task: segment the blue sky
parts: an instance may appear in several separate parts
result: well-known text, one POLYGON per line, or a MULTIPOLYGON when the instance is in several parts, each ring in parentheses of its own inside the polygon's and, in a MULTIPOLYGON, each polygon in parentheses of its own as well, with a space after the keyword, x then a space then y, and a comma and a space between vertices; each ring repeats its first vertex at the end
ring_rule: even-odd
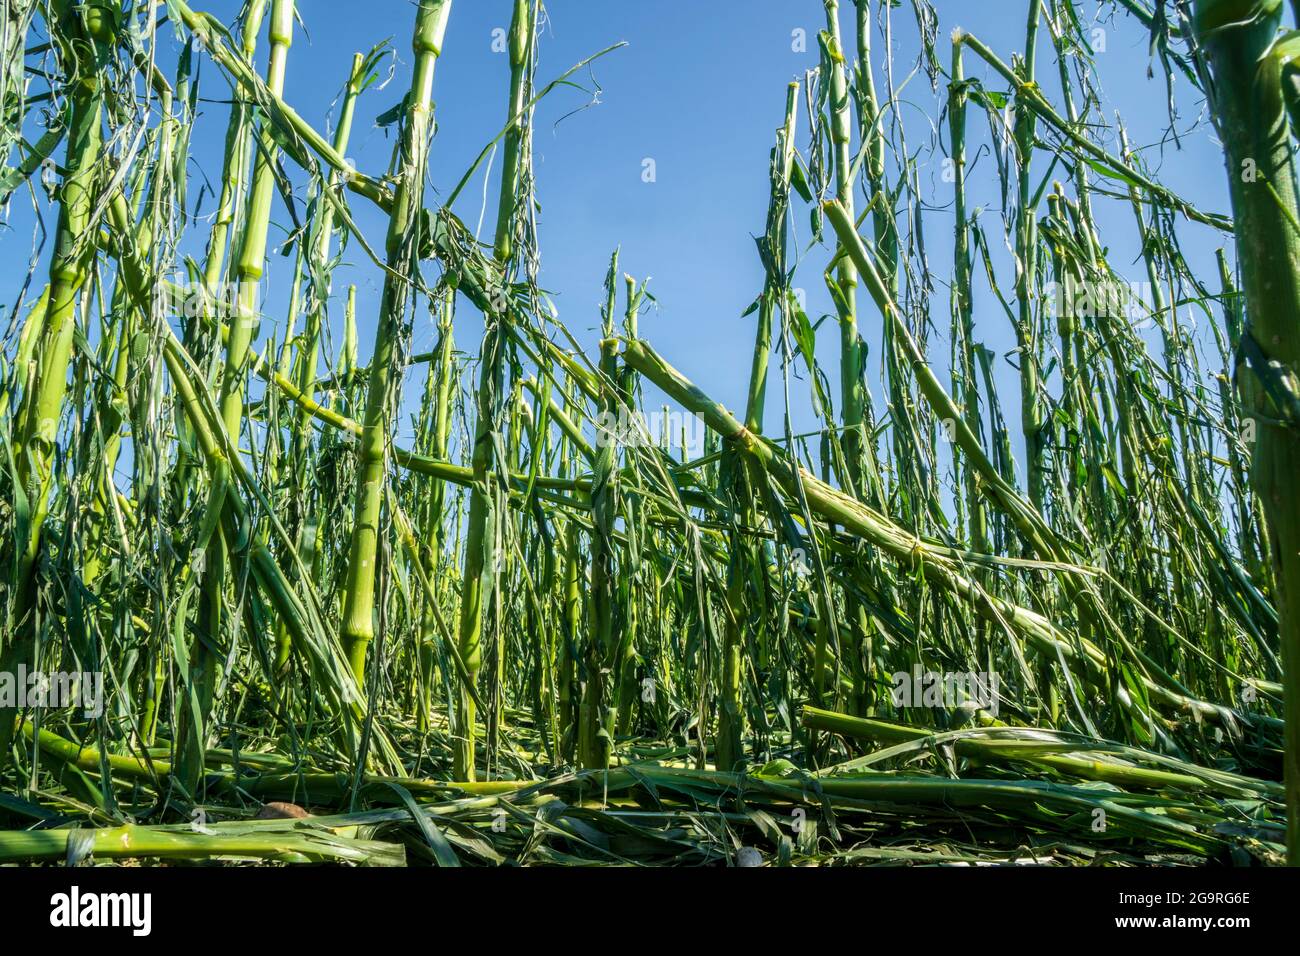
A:
MULTIPOLYGON (((544 287, 555 294, 562 321, 585 343, 595 342, 602 282, 612 248, 622 246, 621 269, 650 283, 658 308, 641 318, 640 332, 672 363, 725 404, 743 406, 753 339, 753 317, 740 317, 763 283, 753 237, 762 231, 766 212, 768 154, 783 113, 786 84, 818 64, 816 34, 825 22, 820 0, 549 0, 538 86, 617 40, 628 43, 573 78, 588 90, 557 89, 538 107, 535 138, 544 287), (655 161, 655 182, 643 182, 644 160, 655 161), (806 53, 795 49, 796 30, 807 31, 806 53)), ((381 172, 391 156, 393 133, 373 126, 373 118, 397 103, 410 80, 409 40, 415 7, 406 0, 371 0, 362 4, 305 0, 289 61, 285 98, 322 129, 354 53, 390 37, 397 52, 394 78, 384 89, 367 91, 359 103, 349 155, 362 170, 381 172)), ((438 133, 432 149, 430 201, 449 191, 506 119, 508 59, 493 49, 493 31, 508 26, 510 0, 456 0, 434 87, 438 133)), ((1228 211, 1222 156, 1207 126, 1184 138, 1182 150, 1157 145, 1167 124, 1163 75, 1148 79, 1147 36, 1137 22, 1099 3, 1083 3, 1085 18, 1102 11, 1105 49, 1097 58, 1108 120, 1118 111, 1161 181, 1207 210, 1228 211)), ((932 354, 939 369, 946 368, 952 220, 940 167, 948 132, 940 124, 942 100, 923 73, 912 75, 920 48, 910 2, 893 10, 893 81, 904 86, 902 119, 910 148, 920 153, 927 251, 936 284, 932 354)), ((939 0, 939 52, 946 68, 951 29, 961 25, 1007 60, 1024 46, 1023 0, 939 0)), ((191 150, 192 172, 219 178, 229 87, 210 61, 200 71, 204 105, 191 150)), ((354 242, 335 277, 333 319, 341 324, 343 294, 349 282, 357 283, 362 361, 369 351, 381 277, 354 242)), ((1136 281, 1144 279, 1127 201, 1098 200, 1097 214, 1115 266, 1136 281)), ((971 204, 979 206, 1007 291, 1011 286, 993 161, 986 151, 973 168, 971 204)), ((794 285, 805 289, 812 318, 832 310, 821 278, 831 250, 810 247, 806 208, 799 206, 795 247, 803 258, 794 285)), ((0 265, 22 269, 30 249, 31 213, 17 197, 0 240, 0 265)), ((990 294, 977 287, 977 331, 984 343, 1003 354, 1014 340, 1005 315, 990 294)), ((1182 228, 1187 252, 1198 274, 1214 275, 1213 250, 1229 239, 1197 225, 1182 228)), ((860 325, 871 349, 871 386, 880 405, 878 317, 862 295, 860 325)), ((482 176, 465 190, 455 209, 472 228, 479 219, 482 176)), ((464 308, 458 317, 457 345, 475 355, 481 324, 464 308)), ((268 286, 282 292, 291 279, 293 259, 276 256, 274 226, 268 286)), ((1000 360, 1001 397, 1009 422, 1019 420, 1012 368, 1000 360)), ((1202 106, 1194 90, 1180 80, 1176 88, 1184 128, 1193 124, 1202 106)), ((383 219, 358 200, 356 216, 374 246, 382 242, 383 219)), ((1059 100, 1055 66, 1045 42, 1040 51, 1040 80, 1054 102, 1059 100)), ((834 377, 837 333, 830 321, 819 332, 819 352, 834 377)), ((989 140, 982 113, 971 111, 968 156, 989 140)), ((417 316, 414 349, 427 348, 436 337, 423 308, 417 316)), ((991 90, 1006 87, 968 53, 967 75, 988 78, 991 90)), ((240 4, 216 0, 202 7, 230 22, 240 4)), ((885 45, 878 35, 874 44, 877 84, 884 85, 885 45)), ((283 296, 275 291, 266 302, 268 315, 283 322, 283 296)), ((780 390, 769 391, 769 430, 778 424, 780 390)), ((806 387, 796 384, 797 417, 807 425, 806 387)), ((845 0, 841 18, 846 37, 853 37, 852 3, 845 0)), ((496 201, 492 197, 482 230, 490 238, 496 201)), ((192 229, 196 253, 208 231, 202 222, 192 229)), ((9 307, 16 278, 0 290, 0 301, 9 307)), ((799 144, 805 143, 809 125, 800 105, 799 144)), ((1034 177, 1046 174, 1050 159, 1040 152, 1034 177)), ((408 393, 418 393, 421 371, 408 378, 408 393)))

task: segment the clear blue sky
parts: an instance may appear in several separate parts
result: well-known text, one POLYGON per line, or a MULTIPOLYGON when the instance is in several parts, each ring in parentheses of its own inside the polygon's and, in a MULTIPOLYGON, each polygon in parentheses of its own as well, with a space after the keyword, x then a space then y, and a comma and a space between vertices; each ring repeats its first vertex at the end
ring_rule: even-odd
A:
MULTIPOLYGON (((743 404, 753 338, 753 318, 740 318, 763 284, 753 238, 765 225, 768 153, 783 112, 786 84, 818 64, 816 34, 825 21, 820 0, 549 0, 550 20, 541 47, 540 85, 601 48, 624 39, 628 44, 573 79, 600 88, 599 104, 556 122, 592 99, 576 89, 557 89, 538 108, 534 145, 541 211, 542 285, 555 293, 562 319, 584 343, 594 342, 601 283, 612 248, 622 246, 621 269, 650 283, 659 308, 641 319, 641 332, 669 360, 713 395, 733 407, 743 404), (642 182, 644 159, 655 160, 657 181, 642 182), (807 52, 793 50, 796 29, 807 31, 807 52)), ((363 171, 383 171, 394 142, 372 119, 396 103, 409 83, 409 40, 415 7, 407 0, 372 0, 359 4, 305 0, 288 67, 285 98, 322 129, 354 53, 390 37, 399 56, 391 84, 361 99, 349 154, 363 171)), ((493 30, 508 26, 510 0, 456 0, 434 86, 439 130, 432 151, 431 198, 450 189, 506 119, 507 57, 493 50, 493 30)), ((925 214, 926 247, 936 282, 932 355, 939 370, 946 369, 952 221, 937 135, 941 104, 924 74, 912 75, 920 49, 910 2, 893 10, 895 84, 906 84, 903 116, 909 147, 920 154, 922 186, 935 210, 925 214)), ((1147 36, 1139 23, 1101 4, 1084 3, 1086 17, 1102 12, 1106 51, 1097 55, 1108 120, 1119 110, 1135 144, 1156 144, 1167 124, 1163 75, 1148 79, 1147 36)), ((1222 156, 1204 124, 1177 149, 1152 147, 1145 155, 1165 184, 1214 212, 1228 210, 1222 156)), ((1007 60, 1023 48, 1023 0, 938 0, 940 60, 947 67, 950 31, 962 25, 1007 60)), ((335 277, 335 321, 342 323, 341 296, 350 281, 359 285, 362 362, 369 353, 380 275, 355 244, 335 277)), ((993 163, 986 151, 975 166, 972 203, 980 205, 1006 290, 1012 288, 993 163)), ((1099 201, 1098 215, 1116 266, 1143 280, 1128 202, 1099 201)), ((217 180, 228 107, 206 103, 194 138, 191 168, 217 180)), ((798 248, 805 259, 794 284, 806 289, 812 318, 832 309, 821 278, 830 250, 808 247, 807 214, 797 210, 798 248)), ((0 242, 0 264, 17 268, 30 253, 31 215, 17 196, 0 242)), ((989 294, 977 291, 977 334, 1002 354, 1014 340, 1006 316, 989 294)), ((1182 231, 1194 269, 1213 276, 1213 249, 1228 239, 1195 225, 1182 231)), ((861 325, 871 347, 872 388, 880 404, 878 318, 863 295, 861 325)), ((482 177, 464 192, 455 209, 472 228, 479 218, 482 177)), ((201 70, 203 96, 224 101, 230 88, 210 61, 201 70)), ((481 325, 463 308, 456 344, 474 355, 481 325)), ((1202 104, 1182 80, 1176 87, 1184 128, 1195 121, 1202 104)), ((383 220, 358 200, 357 217, 374 245, 382 241, 383 220)), ((818 347, 833 377, 837 345, 833 322, 822 325, 818 347)), ((273 254, 268 269, 272 289, 286 288, 293 261, 273 254)), ((1019 420, 1012 371, 1004 362, 1002 400, 1010 422, 1019 420)), ((1052 100, 1057 100, 1056 68, 1044 43, 1039 74, 1052 100)), ((988 141, 986 121, 971 111, 969 154, 988 141)), ((417 317, 414 349, 428 348, 435 336, 423 308, 417 317)), ((215 0, 203 7, 230 22, 240 4, 215 0)), ((884 85, 884 43, 874 43, 877 84, 884 85)), ((845 0, 841 15, 846 36, 853 36, 852 2, 845 0)), ((282 295, 266 302, 274 320, 283 322, 282 295)), ((967 73, 982 78, 989 73, 968 53, 967 73)), ((0 290, 0 302, 10 307, 16 276, 0 290)), ((491 237, 495 201, 490 202, 482 233, 491 237)), ((196 242, 207 238, 206 222, 192 229, 196 242)), ((769 412, 779 411, 779 391, 770 393, 769 412)), ((1035 176, 1045 174, 1049 161, 1041 152, 1035 176)), ((421 373, 408 379, 408 392, 418 391, 421 373)), ((801 109, 800 147, 809 128, 801 109)))

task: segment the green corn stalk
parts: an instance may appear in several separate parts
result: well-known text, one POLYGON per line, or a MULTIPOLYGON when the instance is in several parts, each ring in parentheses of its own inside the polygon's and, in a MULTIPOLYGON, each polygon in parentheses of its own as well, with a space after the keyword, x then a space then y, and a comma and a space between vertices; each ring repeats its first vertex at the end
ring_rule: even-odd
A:
MULTIPOLYGON (((975 371, 974 311, 966 197, 966 114, 968 101, 961 42, 953 41, 948 109, 954 205, 954 275, 952 297, 954 316, 954 346, 957 356, 954 372, 956 391, 968 429, 975 435, 982 436, 983 432, 979 411, 979 394, 975 371)), ((986 553, 989 549, 987 521, 978 471, 967 464, 963 469, 968 537, 972 550, 986 553)), ((954 456, 960 453, 959 445, 953 442, 954 456)))
MULTIPOLYGON (((835 303, 839 314, 841 368, 841 416, 844 428, 845 455, 849 465, 849 480, 858 488, 861 483, 860 455, 864 437, 862 431, 865 400, 860 336, 858 332, 856 300, 857 276, 853 262, 842 258, 837 265, 835 277, 838 287, 835 303)), ((824 57, 829 63, 829 101, 831 133, 834 161, 836 197, 852 218, 854 206, 851 148, 851 107, 843 43, 841 37, 837 0, 824 0, 827 27, 824 39, 824 57)))
POLYGON ((364 687, 367 648, 374 635, 376 561, 387 457, 387 427, 392 418, 397 384, 394 367, 409 297, 408 284, 416 273, 425 167, 432 119, 432 89, 435 67, 442 50, 451 4, 450 0, 422 0, 418 10, 412 44, 415 55, 414 74, 408 98, 400 154, 401 171, 386 239, 386 272, 370 370, 360 444, 352 532, 344 591, 342 640, 356 682, 364 687))
MULTIPOLYGON (((224 270, 227 244, 241 206, 244 190, 244 180, 250 144, 251 112, 246 99, 236 96, 232 102, 226 137, 223 175, 217 210, 209 236, 208 251, 205 262, 204 286, 210 296, 217 297, 224 270)), ((250 0, 244 12, 241 51, 245 60, 251 63, 255 54, 257 38, 265 15, 267 0, 250 0)))
MULTIPOLYGON (((476 394, 476 420, 472 458, 474 484, 471 488, 466 546, 464 556, 458 638, 460 655, 468 670, 470 683, 477 678, 482 659, 484 577, 487 573, 489 595, 494 591, 497 567, 485 568, 485 558, 490 549, 496 564, 496 543, 488 537, 489 518, 495 523, 487 485, 502 386, 501 381, 506 340, 504 326, 509 321, 507 308, 495 307, 487 320, 480 355, 480 377, 476 394)), ((494 253, 498 264, 508 269, 515 247, 515 218, 524 162, 527 92, 537 12, 524 0, 515 0, 509 38, 511 81, 494 253)), ((458 779, 475 780, 475 704, 469 687, 462 687, 458 699, 455 724, 457 735, 453 748, 454 774, 458 779)))
MULTIPOLYGON (((260 289, 274 190, 275 142, 268 127, 261 133, 241 236, 241 246, 235 267, 237 282, 233 306, 226 322, 226 348, 218 400, 225 431, 237 442, 242 431, 245 411, 243 398, 251 343, 258 320, 260 289)), ((187 793, 195 794, 200 779, 217 679, 219 638, 225 628, 224 594, 229 560, 224 535, 213 535, 206 555, 199 611, 200 625, 189 654, 190 667, 186 682, 194 701, 191 707, 181 707, 182 720, 177 761, 178 780, 187 793)), ((267 86, 278 95, 282 92, 289 48, 292 42, 294 0, 273 0, 268 32, 270 51, 267 70, 267 86)), ((231 297, 221 296, 220 300, 228 303, 231 297)))
POLYGON ((1300 514, 1293 497, 1294 477, 1300 473, 1300 440, 1297 436, 1297 371, 1300 367, 1300 286, 1297 194, 1279 59, 1267 54, 1280 23, 1281 0, 1196 0, 1193 23, 1213 76, 1215 117, 1225 149, 1248 325, 1242 334, 1250 371, 1243 379, 1243 401, 1256 427, 1251 476, 1267 519, 1277 586, 1279 634, 1287 682, 1283 693, 1286 742, 1284 768, 1288 810, 1287 851, 1289 865, 1300 866, 1300 514))
MULTIPOLYGON (((1040 375, 1038 365, 1039 338, 1033 298, 1036 280, 1038 247, 1032 191, 1033 187, 1031 163, 1036 132, 1036 116, 1023 97, 1018 96, 1013 133, 1017 147, 1016 270, 1017 323, 1016 330, 1020 368, 1022 429, 1026 446, 1028 499, 1039 510, 1044 509, 1046 484, 1045 437, 1039 395, 1040 375)), ((1041 16, 1041 0, 1030 0, 1024 54, 1018 79, 1024 85, 1034 85, 1038 33, 1041 16)))
POLYGON ((616 597, 616 550, 614 542, 614 524, 619 507, 618 452, 621 439, 618 431, 619 401, 614 385, 618 381, 617 344, 613 337, 618 251, 612 255, 606 279, 607 300, 603 312, 602 326, 606 337, 602 343, 600 369, 604 394, 599 428, 606 430, 598 444, 592 482, 592 531, 590 541, 590 568, 589 632, 583 664, 578 753, 581 765, 588 769, 604 769, 609 766, 613 745, 615 711, 613 706, 616 597))
MULTIPOLYGON (((786 273, 787 220, 794 153, 799 84, 795 82, 788 86, 784 120, 770 162, 770 195, 764 244, 766 279, 758 310, 758 319, 745 415, 746 429, 761 435, 775 310, 788 308, 789 291, 786 273)), ((756 555, 746 530, 731 535, 727 591, 728 615, 725 623, 716 764, 720 770, 744 770, 742 677, 745 627, 749 620, 746 582, 756 555)), ((739 523, 744 530, 756 526, 758 519, 744 460, 734 460, 730 463, 739 523)))
MULTIPOLYGON (((88 277, 95 246, 87 239, 97 202, 103 99, 100 64, 115 40, 113 20, 108 10, 97 7, 68 8, 64 3, 53 8, 52 23, 64 28, 58 34, 72 38, 65 53, 79 79, 72 93, 71 117, 65 163, 67 174, 59 192, 59 207, 46 308, 38 315, 35 310, 27 318, 42 320, 41 330, 30 333, 34 343, 32 376, 18 411, 14 446, 15 480, 32 503, 26 540, 21 542, 15 577, 17 588, 13 616, 19 631, 9 636, 0 659, 0 670, 11 672, 33 660, 33 622, 29 618, 36 606, 36 568, 54 480, 53 471, 58 425, 62 415, 76 324, 79 294, 88 277)), ((0 707, 0 771, 8 766, 15 712, 0 707)))

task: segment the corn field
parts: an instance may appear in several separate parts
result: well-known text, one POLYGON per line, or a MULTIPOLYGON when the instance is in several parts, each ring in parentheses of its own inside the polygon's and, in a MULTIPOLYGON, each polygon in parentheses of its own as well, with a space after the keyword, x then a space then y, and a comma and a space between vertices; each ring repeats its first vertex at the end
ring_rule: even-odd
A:
POLYGON ((770 153, 733 159, 768 172, 749 218, 762 281, 725 317, 663 302, 608 248, 603 286, 555 291, 545 283, 542 135, 582 136, 583 116, 535 125, 538 110, 582 108, 585 85, 625 52, 619 42, 556 69, 544 56, 550 29, 582 11, 556 0, 484 0, 501 19, 508 98, 492 107, 497 134, 458 179, 434 179, 432 157, 462 137, 436 106, 470 94, 440 61, 470 0, 371 4, 402 24, 391 45, 354 6, 245 0, 224 20, 183 0, 0 0, 0 193, 5 272, 0 284, 0 863, 182 861, 438 865, 1300 864, 1300 508, 1300 211, 1293 157, 1300 121, 1300 43, 1295 5, 1276 0, 996 0, 1024 35, 1012 50, 960 29, 963 3, 791 0, 807 30, 808 66, 770 93, 770 153), (313 18, 352 16, 363 48, 318 83, 340 89, 328 116, 294 108, 284 89, 313 18), (1131 129, 1108 108, 1097 65, 1108 37, 1146 49, 1160 104, 1131 129), (718 394, 679 370, 692 358, 653 341, 669 323, 726 323, 731 345, 711 361, 737 369, 747 388, 718 394), (1206 198, 1170 186, 1162 168, 1183 138, 1213 144, 1221 190, 1206 198), (387 168, 357 168, 349 146, 376 123, 389 139, 387 168))

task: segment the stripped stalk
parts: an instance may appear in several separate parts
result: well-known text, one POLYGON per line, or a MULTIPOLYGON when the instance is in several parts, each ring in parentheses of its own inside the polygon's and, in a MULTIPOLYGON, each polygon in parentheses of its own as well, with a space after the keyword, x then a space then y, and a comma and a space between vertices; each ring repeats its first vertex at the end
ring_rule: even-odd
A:
POLYGON ((1300 240, 1296 225, 1300 211, 1278 57, 1265 54, 1278 29, 1282 0, 1196 0, 1195 29, 1213 75, 1215 117, 1225 149, 1248 324, 1241 339, 1250 369, 1241 376, 1242 398, 1256 426, 1251 475, 1267 519, 1278 592, 1279 635, 1285 669, 1285 781, 1288 811, 1287 849, 1289 866, 1300 866, 1300 512, 1294 498, 1294 481, 1300 470, 1300 427, 1296 415, 1300 360, 1300 240))
POLYGON ((342 643, 357 684, 365 686, 367 649, 374 636, 376 561, 388 450, 387 430, 395 409, 399 381, 394 369, 402 353, 402 330, 405 325, 410 282, 417 274, 421 206, 433 108, 432 90, 435 67, 442 50, 452 0, 420 0, 412 43, 415 59, 400 148, 400 173, 386 238, 386 270, 370 370, 358 457, 356 493, 343 599, 342 643))

